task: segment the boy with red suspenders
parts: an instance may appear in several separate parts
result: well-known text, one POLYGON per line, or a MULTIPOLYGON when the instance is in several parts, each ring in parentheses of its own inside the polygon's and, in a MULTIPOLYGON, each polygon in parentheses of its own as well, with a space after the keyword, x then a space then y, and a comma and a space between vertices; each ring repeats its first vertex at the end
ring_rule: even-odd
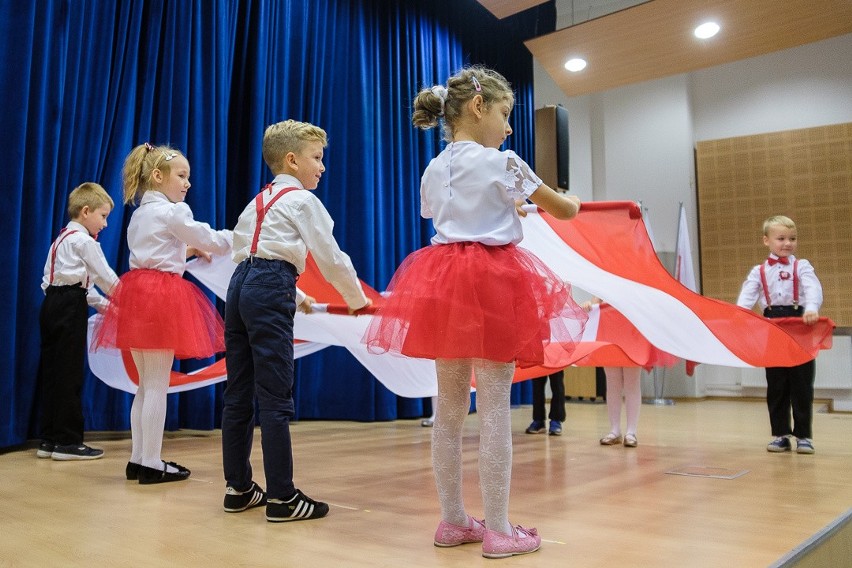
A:
POLYGON ((297 277, 304 270, 307 253, 311 253, 322 273, 341 294, 352 312, 370 305, 348 256, 340 250, 332 234, 333 222, 324 206, 313 194, 325 169, 322 160, 327 138, 324 130, 308 123, 287 120, 270 126, 265 131, 262 149, 264 161, 276 177, 246 207, 239 217, 234 233, 233 259, 238 265, 230 282, 225 306, 225 332, 227 379, 222 417, 224 474, 226 479, 225 512, 238 512, 265 504, 267 521, 274 522, 304 520, 325 517, 329 505, 312 499, 294 487, 292 451, 289 422, 295 411, 293 396, 293 322, 296 309, 310 313, 313 299, 296 288, 297 277), (253 481, 250 457, 254 431, 255 393, 258 403, 264 469, 268 493, 253 481))
POLYGON ((39 317, 41 335, 39 377, 42 405, 42 441, 37 452, 38 457, 64 461, 97 459, 103 457, 103 450, 89 447, 83 443, 84 424, 81 397, 84 379, 89 305, 102 312, 108 302, 93 288, 94 283, 108 294, 119 279, 108 264, 96 239, 99 232, 107 226, 107 218, 115 204, 103 187, 96 183, 86 182, 74 189, 68 198, 68 212, 71 220, 51 246, 44 268, 42 288, 45 294, 39 317))
MULTIPOLYGON (((811 325, 817 322, 823 297, 821 284, 810 262, 794 257, 797 246, 797 233, 795 223, 789 218, 781 215, 768 218, 763 225, 763 242, 769 248, 770 256, 761 264, 753 267, 742 286, 737 305, 750 309, 758 302, 763 310, 764 316, 770 318, 801 317, 805 323, 811 325)), ((796 453, 813 455, 812 427, 815 369, 815 359, 797 366, 766 368, 767 388, 767 402, 773 439, 766 447, 769 452, 786 452, 792 449, 790 435, 797 439, 796 453), (793 421, 792 429, 790 420, 791 410, 793 421)))

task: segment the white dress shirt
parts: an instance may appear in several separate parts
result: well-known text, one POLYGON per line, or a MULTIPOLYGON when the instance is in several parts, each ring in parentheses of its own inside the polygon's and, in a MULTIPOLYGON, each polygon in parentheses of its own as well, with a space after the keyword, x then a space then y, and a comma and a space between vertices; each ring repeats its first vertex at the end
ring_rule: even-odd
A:
POLYGON ((230 252, 232 235, 230 230, 214 230, 206 223, 194 221, 191 209, 185 202, 171 203, 163 193, 153 190, 149 190, 144 193, 138 208, 132 215, 127 231, 127 240, 130 251, 130 269, 141 268, 158 270, 183 275, 185 270, 187 245, 210 253, 223 255, 230 252))
POLYGON ((436 233, 430 242, 437 244, 472 241, 495 246, 521 242, 523 236, 520 221, 515 208, 515 200, 526 200, 543 182, 515 152, 484 147, 474 141, 452 142, 432 160, 424 172, 421 182, 421 215, 425 218, 432 218, 436 233))
MULTIPOLYGON (((350 308, 356 309, 365 306, 367 300, 349 256, 341 251, 333 235, 333 221, 322 203, 311 191, 305 190, 297 178, 286 174, 280 174, 273 179, 271 191, 267 190, 262 191, 265 206, 280 190, 294 186, 300 191, 290 191, 277 200, 268 210, 262 223, 255 256, 269 260, 284 260, 293 265, 300 275, 304 270, 306 257, 309 250, 322 274, 338 291, 350 308)), ((233 259, 237 264, 249 257, 257 222, 256 199, 252 199, 240 215, 234 233, 233 259)), ((305 299, 305 293, 297 289, 297 306, 305 299)))
MULTIPOLYGON (((793 281, 793 268, 796 257, 791 255, 787 265, 779 263, 770 266, 765 262, 752 268, 742 286, 740 294, 737 300, 736 305, 750 309, 758 302, 762 311, 767 307, 766 298, 764 294, 760 268, 765 265, 765 274, 770 300, 772 306, 788 306, 794 304, 793 281)), ((798 304, 802 306, 806 312, 818 312, 823 301, 822 287, 810 262, 804 259, 798 259, 797 272, 799 295, 798 304)))
POLYGON ((88 230, 81 224, 71 220, 64 231, 51 245, 44 268, 41 287, 44 292, 50 286, 72 286, 79 285, 87 289, 87 303, 97 309, 105 308, 108 303, 92 285, 96 284, 107 294, 119 279, 106 260, 99 243, 91 237, 88 230), (51 266, 53 266, 53 279, 51 283, 51 266), (61 244, 55 248, 56 243, 61 240, 61 244))

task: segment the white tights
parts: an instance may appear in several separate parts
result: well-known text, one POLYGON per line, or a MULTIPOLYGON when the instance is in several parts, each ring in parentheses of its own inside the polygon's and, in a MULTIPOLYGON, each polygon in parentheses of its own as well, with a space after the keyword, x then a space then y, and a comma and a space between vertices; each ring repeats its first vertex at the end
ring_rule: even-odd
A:
POLYGON ((508 508, 512 463, 512 441, 510 403, 510 391, 515 367, 513 363, 502 363, 479 359, 438 359, 436 363, 438 382, 438 402, 432 437, 432 450, 433 468, 443 519, 452 524, 467 526, 467 516, 462 495, 462 436, 463 424, 470 408, 470 378, 475 372, 477 387, 477 409, 480 420, 479 466, 480 484, 486 525, 489 529, 508 534, 512 533, 508 517, 508 508))
MULTIPOLYGON (((170 374, 174 359, 174 351, 131 350, 139 375, 139 386, 133 401, 130 413, 132 445, 131 462, 162 471, 161 451, 167 404, 167 397, 170 374)), ((168 471, 173 472, 178 471, 168 465, 168 471)))
POLYGON ((612 434, 621 435, 621 404, 623 395, 626 418, 626 434, 636 435, 641 404, 640 367, 605 367, 607 394, 606 399, 609 419, 612 434))

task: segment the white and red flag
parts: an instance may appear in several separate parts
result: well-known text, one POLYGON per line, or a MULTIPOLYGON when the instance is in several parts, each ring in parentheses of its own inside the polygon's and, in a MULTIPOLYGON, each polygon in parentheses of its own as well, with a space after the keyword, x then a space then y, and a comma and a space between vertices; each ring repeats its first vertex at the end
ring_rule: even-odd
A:
MULTIPOLYGON (((733 304, 701 296, 674 279, 659 261, 651 245, 637 204, 630 202, 584 203, 576 219, 564 222, 531 208, 522 220, 525 238, 520 245, 532 251, 563 279, 611 303, 591 312, 582 341, 569 357, 562 348, 549 351, 553 357, 542 366, 518 371, 516 381, 540 376, 569 365, 652 367, 670 365, 672 356, 702 363, 739 367, 793 366, 814 358, 820 349, 830 348, 834 323, 824 317, 815 326, 805 326, 798 317, 770 321, 733 304)), ((328 307, 324 313, 296 314, 295 330, 297 358, 330 345, 344 346, 383 384, 397 395, 414 398, 437 395, 434 361, 390 354, 370 354, 360 341, 372 315, 348 316, 342 298, 323 278, 311 260, 299 280, 299 287, 328 307)), ((90 354, 89 361, 94 374, 109 385, 135 393, 136 375, 131 359, 118 352, 102 349, 90 354)), ((227 256, 208 263, 194 261, 188 264, 186 270, 223 300, 234 265, 227 256)), ((222 360, 190 375, 173 372, 170 392, 187 390, 226 379, 222 360)), ((365 284, 365 290, 378 308, 383 297, 365 284)))

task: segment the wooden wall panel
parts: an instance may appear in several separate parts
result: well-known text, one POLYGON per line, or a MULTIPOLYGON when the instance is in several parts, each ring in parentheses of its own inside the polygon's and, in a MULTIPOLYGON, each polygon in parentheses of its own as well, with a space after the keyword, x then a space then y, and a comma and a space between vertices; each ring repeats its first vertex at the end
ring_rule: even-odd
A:
POLYGON ((700 142, 696 146, 699 231, 702 290, 705 295, 735 303, 741 285, 750 268, 766 257, 767 249, 762 242, 762 222, 768 216, 782 214, 791 217, 797 224, 799 243, 797 257, 811 261, 823 285, 825 300, 820 314, 831 317, 841 327, 852 326, 852 123, 700 142))

